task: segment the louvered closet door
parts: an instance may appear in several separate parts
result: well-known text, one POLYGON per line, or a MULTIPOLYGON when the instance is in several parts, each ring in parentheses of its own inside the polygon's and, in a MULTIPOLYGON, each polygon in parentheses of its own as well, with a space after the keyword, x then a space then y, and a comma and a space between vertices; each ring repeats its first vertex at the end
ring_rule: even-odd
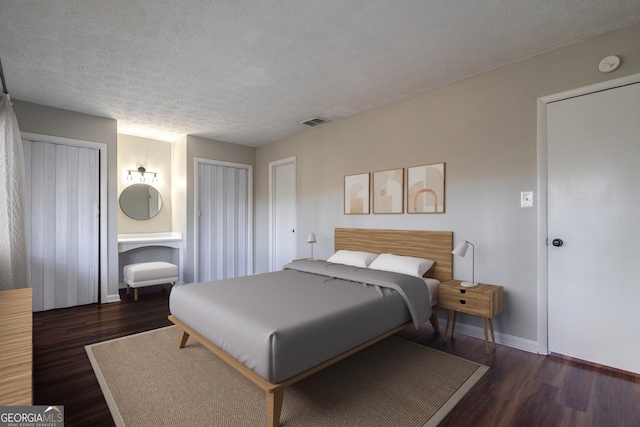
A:
POLYGON ((244 276, 252 273, 250 249, 250 222, 251 214, 249 169, 242 167, 236 167, 217 164, 198 163, 198 208, 199 212, 197 236, 198 242, 198 281, 207 281, 244 276))
POLYGON ((29 266, 31 283, 33 290, 33 310, 40 311, 98 302, 99 244, 99 153, 96 149, 34 141, 23 140, 25 156, 27 191, 27 221, 30 261, 29 266))

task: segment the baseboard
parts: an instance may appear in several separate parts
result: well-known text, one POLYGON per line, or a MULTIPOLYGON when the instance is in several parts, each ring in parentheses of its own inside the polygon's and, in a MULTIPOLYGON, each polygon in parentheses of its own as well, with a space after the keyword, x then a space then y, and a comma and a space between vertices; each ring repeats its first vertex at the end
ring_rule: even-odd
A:
MULTIPOLYGON (((524 351, 534 353, 538 353, 538 342, 499 332, 494 332, 496 343, 524 351)), ((480 327, 474 326, 459 322, 456 322, 455 334, 459 333, 484 340, 484 330, 480 327)), ((438 318, 440 325, 441 333, 444 333, 443 325, 446 325, 447 318, 438 318)), ((489 333, 489 339, 491 339, 490 332, 489 333)))
POLYGON ((121 301, 120 296, 119 294, 111 294, 107 296, 107 300, 106 303, 119 302, 121 301))

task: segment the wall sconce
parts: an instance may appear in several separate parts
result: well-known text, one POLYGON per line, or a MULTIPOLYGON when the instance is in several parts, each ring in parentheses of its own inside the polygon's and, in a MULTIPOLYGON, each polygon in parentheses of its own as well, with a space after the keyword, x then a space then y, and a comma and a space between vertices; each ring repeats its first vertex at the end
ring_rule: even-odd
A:
POLYGON ((312 231, 308 236, 307 243, 310 243, 311 245, 311 259, 313 259, 313 244, 317 242, 315 234, 312 231))
POLYGON ((157 183, 158 181, 157 175, 158 173, 157 172, 147 171, 143 166, 139 166, 137 170, 127 170, 127 178, 126 176, 127 181, 133 181, 132 171, 134 173, 138 173, 139 175, 139 181, 141 182, 145 182, 146 180, 145 174, 153 174, 153 176, 151 180, 152 183, 157 183))
POLYGON ((473 244, 467 241, 464 241, 458 245, 451 253, 457 256, 464 257, 466 254, 468 247, 471 246, 472 248, 472 278, 471 282, 461 282, 461 285, 467 287, 475 287, 479 284, 475 282, 474 277, 474 268, 475 248, 473 244))

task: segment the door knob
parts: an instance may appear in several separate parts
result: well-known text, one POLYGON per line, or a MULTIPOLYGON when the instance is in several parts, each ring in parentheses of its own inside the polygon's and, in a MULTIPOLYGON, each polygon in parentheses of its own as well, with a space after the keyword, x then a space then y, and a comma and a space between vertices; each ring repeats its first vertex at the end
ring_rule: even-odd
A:
POLYGON ((552 244, 552 245, 556 247, 560 247, 564 244, 563 243, 562 239, 561 239, 555 238, 557 239, 553 239, 552 244))

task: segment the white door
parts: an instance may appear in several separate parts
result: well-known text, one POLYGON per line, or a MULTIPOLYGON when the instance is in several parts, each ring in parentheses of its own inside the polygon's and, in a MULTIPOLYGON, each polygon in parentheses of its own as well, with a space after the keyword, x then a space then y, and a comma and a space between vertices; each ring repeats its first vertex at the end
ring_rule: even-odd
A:
POLYGON ((283 266, 296 258, 296 164, 295 157, 270 163, 270 213, 271 217, 270 228, 270 271, 281 270, 283 266))
POLYGON ((252 167, 248 165, 241 165, 222 162, 216 162, 199 159, 197 163, 197 188, 196 256, 197 261, 196 274, 196 281, 208 281, 245 276, 253 273, 252 198, 252 167))
POLYGON ((640 373, 640 342, 636 333, 640 320, 640 204, 640 84, 634 84, 548 104, 547 109, 548 143, 548 255, 549 351, 633 372, 640 373), (562 239, 562 246, 554 246, 554 239, 562 239))
POLYGON ((40 311, 98 302, 99 246, 99 199, 100 195, 99 176, 99 150, 90 148, 36 141, 23 140, 25 158, 27 205, 27 224, 30 280, 33 290, 33 310, 40 311))

